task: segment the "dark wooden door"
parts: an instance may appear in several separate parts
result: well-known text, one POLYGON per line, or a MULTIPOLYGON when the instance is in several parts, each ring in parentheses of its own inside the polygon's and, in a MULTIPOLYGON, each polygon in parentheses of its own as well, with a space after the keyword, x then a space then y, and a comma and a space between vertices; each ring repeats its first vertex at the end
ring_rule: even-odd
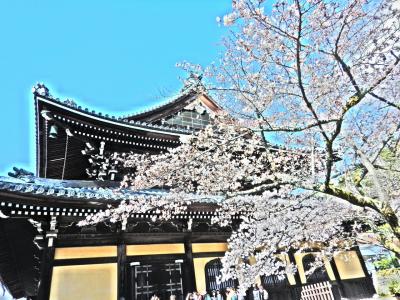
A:
POLYGON ((222 263, 220 259, 214 259, 206 264, 205 268, 206 282, 206 288, 208 292, 212 292, 214 290, 218 290, 222 291, 229 287, 237 287, 238 283, 237 280, 234 280, 230 279, 226 281, 220 281, 222 265, 222 263))
POLYGON ((183 299, 182 265, 182 263, 178 261, 171 261, 169 262, 141 263, 134 264, 136 263, 131 264, 131 282, 132 292, 131 290, 132 299, 141 300, 149 300, 155 292, 161 300, 165 300, 169 299, 170 295, 175 295, 179 299, 183 299))

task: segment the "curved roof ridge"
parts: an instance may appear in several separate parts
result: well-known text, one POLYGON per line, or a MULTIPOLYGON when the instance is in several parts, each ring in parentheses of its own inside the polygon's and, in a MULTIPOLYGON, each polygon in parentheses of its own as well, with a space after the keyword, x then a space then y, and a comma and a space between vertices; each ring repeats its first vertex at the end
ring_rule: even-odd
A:
POLYGON ((95 110, 90 111, 88 108, 83 108, 80 106, 73 100, 69 98, 62 100, 50 94, 49 89, 42 83, 37 83, 32 89, 35 99, 39 97, 60 105, 67 107, 81 113, 84 113, 90 116, 110 121, 117 122, 123 124, 129 124, 145 128, 152 129, 159 129, 167 131, 183 133, 184 134, 191 134, 193 131, 185 129, 166 125, 154 124, 142 121, 127 119, 121 117, 111 116, 108 114, 104 114, 100 112, 96 112, 95 110))
POLYGON ((171 96, 165 98, 163 102, 157 105, 150 107, 139 112, 129 114, 123 117, 124 120, 134 120, 143 119, 151 121, 156 121, 165 118, 165 111, 176 112, 176 111, 184 108, 189 102, 197 99, 202 96, 206 98, 206 100, 201 102, 212 111, 223 110, 206 92, 206 88, 202 81, 201 82, 203 76, 193 73, 191 73, 183 82, 184 85, 180 91, 171 95, 171 96))
POLYGON ((182 90, 180 91, 175 93, 168 97, 164 98, 162 102, 156 105, 151 106, 145 109, 125 115, 121 118, 125 119, 123 120, 133 118, 150 112, 158 110, 171 104, 175 102, 179 102, 183 96, 184 97, 190 95, 191 93, 195 94, 199 94, 198 93, 194 93, 194 90, 182 90))

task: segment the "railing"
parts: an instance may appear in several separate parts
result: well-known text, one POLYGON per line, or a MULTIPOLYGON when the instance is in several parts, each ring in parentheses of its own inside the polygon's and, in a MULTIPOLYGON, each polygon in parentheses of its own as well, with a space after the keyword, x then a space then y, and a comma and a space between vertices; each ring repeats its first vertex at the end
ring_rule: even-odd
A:
POLYGON ((331 284, 327 281, 325 282, 317 283, 309 285, 302 287, 301 296, 301 300, 334 300, 334 298, 331 284))

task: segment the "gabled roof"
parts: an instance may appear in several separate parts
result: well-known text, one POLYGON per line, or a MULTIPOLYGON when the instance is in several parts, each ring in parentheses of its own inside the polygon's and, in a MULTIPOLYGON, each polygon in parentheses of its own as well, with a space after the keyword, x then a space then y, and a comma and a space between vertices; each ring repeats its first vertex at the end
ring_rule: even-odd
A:
POLYGON ((207 94, 204 86, 201 81, 202 76, 191 73, 189 77, 184 82, 184 86, 178 94, 171 97, 163 103, 150 109, 123 117, 123 120, 132 121, 143 121, 153 123, 171 116, 184 109, 189 105, 195 102, 199 102, 211 112, 213 113, 217 113, 223 109, 207 94))
POLYGON ((33 89, 35 101, 37 164, 36 172, 39 177, 66 179, 87 179, 86 169, 89 167, 88 158, 81 153, 85 148, 85 143, 89 143, 98 150, 101 142, 106 143, 107 152, 117 152, 158 153, 167 149, 179 146, 181 137, 193 134, 192 130, 142 122, 132 120, 128 121, 84 109, 71 100, 62 101, 50 95, 49 91, 43 84, 39 84, 33 89), (57 131, 57 138, 52 138, 53 131, 57 131))
POLYGON ((152 108, 146 111, 133 114, 122 119, 128 121, 142 121, 152 123, 159 121, 175 114, 189 106, 193 102, 197 101, 205 106, 209 111, 214 113, 218 113, 221 109, 207 94, 193 90, 189 90, 171 98, 171 99, 160 105, 152 108))

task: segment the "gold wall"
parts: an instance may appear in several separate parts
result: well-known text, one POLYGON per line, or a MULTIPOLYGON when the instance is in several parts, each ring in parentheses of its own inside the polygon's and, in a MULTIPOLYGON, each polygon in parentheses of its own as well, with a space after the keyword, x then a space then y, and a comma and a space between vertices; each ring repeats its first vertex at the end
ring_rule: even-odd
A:
MULTIPOLYGON (((361 278, 365 276, 361 263, 357 255, 356 251, 345 251, 347 252, 342 252, 334 256, 334 261, 337 267, 339 275, 341 280, 350 279, 361 278)), ((296 253, 295 258, 299 273, 301 281, 303 284, 307 282, 302 261, 303 257, 310 253, 296 253)), ((330 280, 336 280, 330 263, 328 259, 324 258, 325 267, 330 280)))
MULTIPOLYGON (((221 257, 211 256, 213 257, 207 257, 195 258, 193 259, 195 274, 195 278, 197 291, 202 292, 206 291, 206 286, 205 265, 210 261, 221 257)), ((225 252, 227 251, 227 243, 192 243, 192 252, 197 254, 198 253, 225 252)))
POLYGON ((227 243, 193 243, 192 246, 192 252, 194 253, 198 253, 217 252, 225 252, 228 250, 227 243))
POLYGON ((117 300, 117 263, 109 263, 107 264, 75 265, 71 266, 57 266, 53 268, 53 272, 51 284, 50 300, 73 300, 77 299, 94 300, 117 300))
MULTIPOLYGON (((104 264, 70 265, 71 266, 57 266, 53 268, 53 275, 51 285, 50 300, 82 299, 112 300, 117 298, 117 263, 106 263, 104 264)), ((99 246, 97 247, 79 247, 57 248, 55 252, 55 259, 99 258, 100 257, 117 257, 117 246, 99 246)), ((341 252, 333 257, 338 270, 341 279, 347 279, 360 278, 365 276, 356 251, 341 252)), ((185 254, 184 244, 147 244, 145 245, 127 245, 127 256, 157 255, 164 254, 185 254)), ((206 287, 205 265, 210 261, 219 257, 213 256, 211 257, 202 257, 193 259, 195 274, 196 287, 199 292, 205 291, 206 287)), ((227 251, 227 243, 193 243, 192 248, 193 254, 204 253, 221 252, 227 251)), ((307 282, 302 261, 303 257, 310 253, 296 253, 294 256, 297 265, 301 283, 305 284, 307 282)), ((330 280, 335 280, 335 278, 330 262, 324 258, 325 267, 330 280)), ((288 279, 290 284, 295 284, 295 279, 293 275, 288 274, 288 279)), ((282 260, 289 261, 288 256, 279 255, 282 260)))
POLYGON ((95 246, 97 247, 91 246, 93 247, 77 247, 57 248, 55 251, 55 259, 66 259, 87 258, 111 257, 117 257, 117 246, 95 246))
POLYGON ((211 260, 219 258, 220 257, 205 257, 201 258, 194 258, 193 260, 194 264, 195 274, 196 285, 197 291, 202 293, 207 290, 206 289, 206 288, 205 265, 211 260))
POLYGON ((334 256, 334 259, 341 279, 351 279, 365 277, 364 271, 363 271, 361 263, 357 255, 356 251, 345 251, 347 252, 342 252, 334 256))
POLYGON ((184 246, 183 244, 147 244, 143 245, 127 245, 127 247, 126 251, 128 256, 135 256, 150 255, 173 254, 183 254, 185 253, 184 246))

